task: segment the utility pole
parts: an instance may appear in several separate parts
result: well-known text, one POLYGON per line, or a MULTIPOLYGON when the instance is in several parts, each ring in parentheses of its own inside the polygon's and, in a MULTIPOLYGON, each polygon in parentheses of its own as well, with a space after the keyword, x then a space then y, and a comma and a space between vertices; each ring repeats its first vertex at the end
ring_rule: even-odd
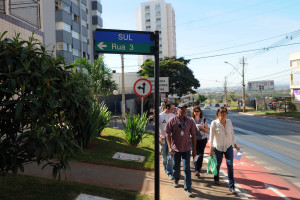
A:
POLYGON ((243 112, 246 112, 245 103, 245 86, 244 77, 245 79, 244 74, 244 72, 245 60, 243 56, 241 63, 243 67, 242 70, 242 81, 243 91, 242 89, 243 95, 243 112))
POLYGON ((228 77, 225 76, 224 90, 225 96, 225 103, 227 107, 228 105, 228 101, 227 88, 227 82, 226 78, 228 77))
POLYGON ((126 116, 125 115, 125 87, 124 72, 124 56, 125 55, 121 54, 122 70, 122 117, 124 120, 126 116))

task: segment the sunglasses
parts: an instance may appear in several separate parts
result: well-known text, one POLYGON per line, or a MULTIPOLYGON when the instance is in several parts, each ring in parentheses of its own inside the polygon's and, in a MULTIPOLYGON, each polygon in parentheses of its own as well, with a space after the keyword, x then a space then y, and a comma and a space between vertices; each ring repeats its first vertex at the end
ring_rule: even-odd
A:
POLYGON ((228 111, 222 111, 219 113, 224 113, 228 114, 228 111))
POLYGON ((193 112, 200 112, 200 110, 196 110, 193 112))

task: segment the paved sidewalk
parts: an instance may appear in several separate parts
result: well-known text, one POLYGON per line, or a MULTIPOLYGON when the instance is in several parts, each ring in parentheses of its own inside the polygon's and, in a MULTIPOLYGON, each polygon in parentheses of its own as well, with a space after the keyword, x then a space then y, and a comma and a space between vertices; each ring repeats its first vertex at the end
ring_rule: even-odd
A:
MULTIPOLYGON (((119 168, 108 166, 74 162, 70 162, 71 170, 66 172, 67 181, 78 182, 126 190, 135 191, 139 193, 154 196, 154 172, 119 168)), ((239 196, 231 194, 228 189, 228 184, 222 181, 219 186, 213 184, 213 174, 206 175, 207 164, 204 162, 203 171, 200 179, 196 178, 192 172, 192 191, 195 196, 195 199, 240 199, 239 196)), ((173 181, 168 179, 167 175, 163 171, 162 165, 160 165, 160 195, 162 200, 167 200, 171 199, 175 200, 188 199, 188 198, 183 188, 183 177, 179 182, 180 188, 173 188, 173 181)), ((43 171, 36 164, 32 164, 25 167, 25 174, 35 176, 52 179, 52 172, 50 167, 46 167, 43 171)), ((181 174, 184 174, 182 170, 181 174)))

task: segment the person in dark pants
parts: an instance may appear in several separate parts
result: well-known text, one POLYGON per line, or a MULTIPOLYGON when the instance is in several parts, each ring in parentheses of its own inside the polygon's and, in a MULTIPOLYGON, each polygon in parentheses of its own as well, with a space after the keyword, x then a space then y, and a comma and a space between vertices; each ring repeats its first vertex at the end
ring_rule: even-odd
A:
POLYGON ((218 173, 214 178, 215 184, 219 185, 219 173, 220 167, 222 163, 223 155, 225 155, 228 173, 229 185, 229 189, 232 193, 236 194, 235 187, 233 169, 233 145, 238 152, 241 149, 237 146, 236 142, 232 123, 230 119, 226 119, 228 112, 225 107, 220 107, 216 113, 216 120, 212 121, 210 129, 210 142, 209 140, 210 148, 210 155, 213 156, 215 152, 217 160, 217 169, 218 173))
POLYGON ((181 158, 183 162, 183 169, 185 173, 184 178, 184 188, 189 198, 194 196, 191 191, 191 187, 192 183, 191 178, 190 161, 191 151, 190 153, 191 142, 190 138, 192 135, 193 151, 193 157, 197 156, 196 155, 196 132, 197 130, 195 124, 191 118, 186 116, 186 112, 187 106, 183 104, 178 104, 178 114, 170 119, 167 124, 165 129, 166 133, 166 137, 170 155, 173 156, 174 160, 173 165, 173 169, 174 187, 177 188, 179 187, 178 182, 180 177, 181 158))
POLYGON ((206 118, 203 117, 203 113, 200 107, 199 106, 195 106, 193 109, 192 118, 194 121, 196 125, 197 130, 196 137, 196 149, 197 153, 195 167, 195 176, 200 177, 201 170, 203 161, 204 154, 204 150, 206 146, 208 140, 206 134, 209 130, 206 118))

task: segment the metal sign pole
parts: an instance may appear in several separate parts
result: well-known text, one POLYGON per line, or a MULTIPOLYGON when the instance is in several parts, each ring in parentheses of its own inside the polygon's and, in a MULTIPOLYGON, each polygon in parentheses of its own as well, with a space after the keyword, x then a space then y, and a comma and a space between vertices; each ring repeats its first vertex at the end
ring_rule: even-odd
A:
POLYGON ((144 98, 142 96, 141 101, 141 117, 143 114, 143 110, 144 98))
POLYGON ((160 173, 159 166, 159 78, 160 74, 159 69, 159 31, 155 31, 155 55, 154 53, 155 59, 155 63, 154 70, 155 82, 154 80, 155 86, 155 132, 155 200, 159 200, 160 193, 159 188, 159 178, 160 180, 159 171, 160 173))

